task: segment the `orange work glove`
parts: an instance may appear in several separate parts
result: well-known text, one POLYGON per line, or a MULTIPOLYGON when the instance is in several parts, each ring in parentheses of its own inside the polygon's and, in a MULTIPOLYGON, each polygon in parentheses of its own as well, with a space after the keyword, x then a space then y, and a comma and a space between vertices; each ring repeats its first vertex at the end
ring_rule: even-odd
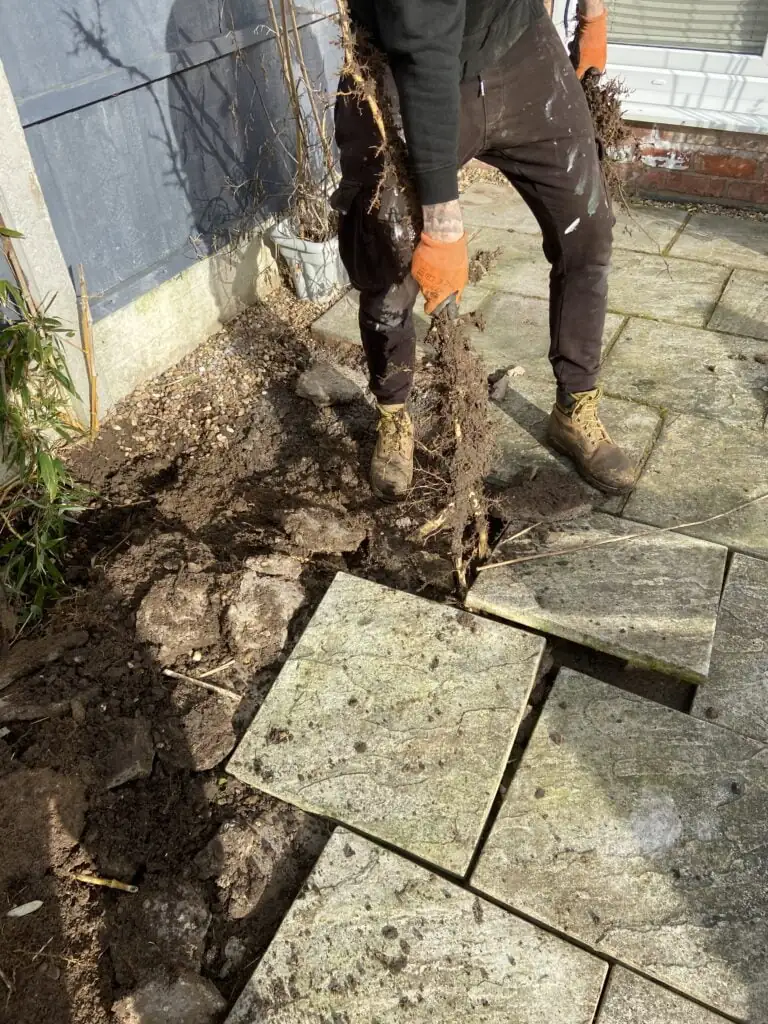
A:
POLYGON ((421 239, 414 252, 411 269, 412 275, 419 285, 425 299, 425 312, 429 315, 445 300, 456 293, 458 302, 464 289, 468 282, 468 251, 466 234, 456 241, 442 242, 422 232, 421 239))
POLYGON ((573 49, 572 60, 576 69, 577 78, 581 79, 588 70, 593 68, 601 73, 605 71, 607 60, 607 10, 601 14, 590 18, 580 15, 573 49))

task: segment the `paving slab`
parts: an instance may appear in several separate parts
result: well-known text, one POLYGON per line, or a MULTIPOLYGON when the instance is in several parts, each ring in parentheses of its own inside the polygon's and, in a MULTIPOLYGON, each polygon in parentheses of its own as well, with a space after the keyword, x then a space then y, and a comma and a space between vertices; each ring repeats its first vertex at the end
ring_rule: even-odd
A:
POLYGON ((486 289, 496 289, 544 299, 548 299, 550 266, 544 256, 541 237, 514 231, 485 227, 477 231, 470 240, 469 249, 470 257, 480 250, 489 251, 500 250, 498 257, 481 282, 486 289))
MULTIPOLYGON (((549 300, 498 292, 489 297, 480 308, 486 325, 483 331, 472 329, 471 338, 473 347, 483 360, 490 373, 503 367, 522 366, 528 375, 554 383, 553 370, 548 357, 549 347, 549 300)), ((615 337, 624 322, 624 317, 608 313, 602 343, 606 348, 615 337)))
POLYGON ((329 589, 230 762, 228 770, 244 782, 308 811, 335 819, 458 875, 466 872, 501 779, 528 696, 535 680, 544 644, 543 638, 341 573, 329 589))
MULTIPOLYGON (((555 396, 554 382, 531 379, 527 375, 511 378, 504 399, 490 407, 496 442, 490 477, 497 483, 508 484, 534 472, 546 474, 553 478, 562 476, 576 480, 577 476, 572 461, 555 453, 546 444, 547 424, 555 396)), ((655 409, 607 397, 601 404, 601 414, 611 435, 624 449, 639 471, 649 454, 661 425, 661 416, 655 409)), ((591 496, 593 506, 612 511, 620 511, 624 503, 624 498, 608 497, 583 483, 584 493, 591 496)))
POLYGON ((295 902, 227 1020, 227 1024, 413 1024, 462 1024, 466 1021, 481 1021, 485 1024, 589 1024, 594 1014, 608 966, 598 959, 355 834, 336 829, 301 895, 295 902))
POLYGON ((685 221, 688 212, 683 209, 659 208, 644 206, 631 206, 627 209, 622 205, 615 205, 614 210, 616 221, 613 231, 613 247, 656 254, 662 253, 673 239, 685 221))
POLYGON ((768 382, 768 353, 764 342, 680 325, 631 318, 628 322, 607 357, 601 374, 607 392, 661 408, 716 418, 736 426, 761 429, 768 407, 768 395, 763 389, 768 382))
POLYGON ((467 607, 595 648, 639 665, 670 673, 693 682, 707 678, 727 552, 725 548, 672 533, 664 533, 599 512, 547 528, 543 538, 534 532, 514 540, 519 527, 513 523, 493 554, 493 562, 546 553, 550 556, 482 571, 466 598, 467 607), (643 536, 617 544, 614 539, 638 533, 643 536), (584 545, 601 545, 584 549, 584 545))
POLYGON ((733 273, 709 323, 709 327, 715 330, 739 334, 768 341, 768 275, 737 269, 733 273))
POLYGON ((670 255, 759 271, 768 273, 768 227, 764 221, 713 213, 694 213, 688 223, 671 248, 670 255))
POLYGON ((692 709, 694 715, 717 723, 768 744, 768 562, 736 554, 731 562, 720 606, 709 678, 706 686, 699 688, 692 709))
MULTIPOLYGON (((615 312, 675 322, 695 327, 704 327, 709 320, 731 270, 715 265, 617 249, 613 253, 609 285, 608 309, 615 312)), ((724 330, 728 327, 717 327, 724 330)))
MULTIPOLYGON (((725 512, 768 492, 768 435, 761 431, 743 430, 705 418, 680 414, 668 418, 624 512, 629 518, 661 527, 702 520, 725 512)), ((686 533, 727 545, 745 553, 768 558, 768 499, 748 506, 741 511, 699 526, 687 528, 686 533)))
POLYGON ((724 1024, 726 1018, 619 966, 611 969, 604 996, 595 1024, 724 1024))
POLYGON ((763 744, 576 673, 560 672, 472 876, 472 886, 500 902, 670 986, 716 1010, 757 1024, 768 1018, 768 850, 764 835, 768 804, 768 753, 763 744))

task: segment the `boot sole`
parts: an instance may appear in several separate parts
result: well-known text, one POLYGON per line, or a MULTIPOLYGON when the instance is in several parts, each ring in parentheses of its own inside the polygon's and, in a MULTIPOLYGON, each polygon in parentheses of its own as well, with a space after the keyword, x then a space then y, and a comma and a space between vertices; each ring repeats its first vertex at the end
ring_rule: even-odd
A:
POLYGON ((635 484, 634 480, 631 484, 623 486, 612 486, 600 481, 591 474, 584 467, 567 447, 561 444, 552 438, 548 438, 548 442, 551 448, 560 454, 569 458, 581 476, 591 485, 602 492, 612 496, 621 496, 631 492, 635 484))
POLYGON ((369 481, 369 485, 374 496, 384 503, 393 505, 404 501, 408 495, 410 488, 401 495, 396 495, 386 494, 377 488, 373 483, 369 481))

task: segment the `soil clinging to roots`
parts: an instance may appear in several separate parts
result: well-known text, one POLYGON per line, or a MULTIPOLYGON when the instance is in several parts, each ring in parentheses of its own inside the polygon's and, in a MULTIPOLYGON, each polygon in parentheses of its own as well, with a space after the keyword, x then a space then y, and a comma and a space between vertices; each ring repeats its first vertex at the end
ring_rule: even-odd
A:
POLYGON ((604 150, 603 165, 607 185, 613 198, 625 203, 622 182, 616 167, 616 155, 633 142, 632 132, 623 117, 622 100, 630 92, 620 79, 610 78, 588 72, 582 78, 582 84, 595 128, 595 133, 604 150))

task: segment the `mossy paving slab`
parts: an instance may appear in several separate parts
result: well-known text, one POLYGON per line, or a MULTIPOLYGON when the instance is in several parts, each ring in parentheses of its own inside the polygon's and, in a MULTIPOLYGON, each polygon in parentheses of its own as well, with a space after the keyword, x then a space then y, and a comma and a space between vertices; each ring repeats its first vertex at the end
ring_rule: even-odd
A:
POLYGON ((499 1024, 591 1024, 607 970, 606 963, 355 834, 338 829, 331 838, 300 897, 295 902, 227 1020, 227 1024, 460 1024, 471 1021, 499 1024))
POLYGON ((706 686, 698 689, 692 710, 694 715, 717 723, 768 744, 768 562, 736 554, 731 562, 719 611, 709 678, 706 686))
POLYGON ((764 342, 685 326, 631 318, 606 358, 601 377, 608 393, 664 409, 700 415, 751 429, 762 429, 768 401, 764 387, 768 381, 768 353, 764 342))
POLYGON ((708 325, 712 329, 764 340, 768 340, 768 274, 737 269, 733 273, 708 325))
POLYGON ((482 571, 467 596, 466 606, 624 658, 635 664, 674 674, 695 682, 707 677, 727 552, 725 548, 673 533, 665 533, 601 513, 548 527, 542 540, 535 532, 514 540, 519 527, 514 522, 492 556, 495 562, 549 552, 551 556, 482 571), (640 533, 644 535, 618 544, 614 539, 640 533), (602 546, 576 550, 596 543, 602 546))
POLYGON ((326 815, 458 875, 466 872, 487 817, 538 669, 544 645, 543 638, 341 573, 335 579, 269 693, 227 768, 243 781, 307 811, 326 815))
POLYGON ((758 1024, 768 1019, 768 851, 764 834, 768 810, 768 752, 762 744, 574 672, 560 672, 472 876, 472 886, 483 893, 724 1013, 758 1024))
MULTIPOLYGON (((668 417, 640 479, 623 512, 628 518, 661 527, 697 521, 720 515, 738 506, 768 493, 768 433, 756 430, 744 430, 701 417, 680 414, 668 417)), ((686 533, 727 545, 745 553, 768 558, 768 500, 761 500, 737 512, 701 525, 686 529, 686 533)))
MULTIPOLYGON (((623 506, 625 498, 607 496, 583 482, 577 473, 571 460, 557 454, 548 447, 546 438, 548 421, 555 398, 554 379, 551 383, 526 376, 511 378, 504 398, 491 405, 491 416, 495 439, 491 478, 497 484, 514 484, 534 473, 551 477, 568 477, 577 483, 593 507, 617 513, 623 506)), ((605 397, 600 406, 601 415, 612 437, 625 451, 639 472, 652 447, 661 425, 660 412, 647 407, 605 397)))
POLYGON ((616 966, 611 969, 604 998, 594 1024, 725 1024, 726 1018, 654 983, 622 967, 616 966))
POLYGON ((615 312, 675 322, 695 327, 704 327, 710 318, 730 272, 727 268, 709 264, 617 249, 613 253, 609 284, 608 309, 615 312))
POLYGON ((713 213, 695 213, 670 250, 671 256, 688 258, 759 271, 768 272, 768 226, 764 221, 713 213))

